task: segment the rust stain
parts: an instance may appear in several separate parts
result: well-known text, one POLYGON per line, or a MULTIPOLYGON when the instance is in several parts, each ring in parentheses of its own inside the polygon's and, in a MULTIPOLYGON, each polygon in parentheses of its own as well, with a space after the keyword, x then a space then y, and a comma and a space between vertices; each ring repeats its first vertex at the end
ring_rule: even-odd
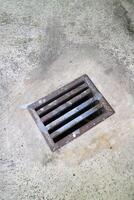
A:
POLYGON ((80 162, 81 162, 89 157, 91 157, 95 154, 102 149, 108 149, 115 150, 117 146, 117 143, 115 142, 115 138, 110 137, 110 138, 106 135, 101 135, 97 137, 92 140, 91 147, 85 149, 85 151, 81 154, 80 158, 80 162))
POLYGON ((32 82, 30 78, 26 78, 24 81, 24 84, 27 85, 31 84, 32 82))
POLYGON ((77 164, 81 164, 84 160, 88 159, 94 156, 95 154, 104 149, 107 149, 113 151, 113 150, 117 150, 119 141, 118 142, 117 134, 116 136, 114 135, 104 134, 100 134, 100 135, 92 139, 92 141, 87 146, 87 143, 85 148, 85 146, 81 146, 77 148, 73 149, 73 153, 72 150, 68 150, 62 153, 64 154, 60 155, 60 158, 66 162, 71 163, 77 164))

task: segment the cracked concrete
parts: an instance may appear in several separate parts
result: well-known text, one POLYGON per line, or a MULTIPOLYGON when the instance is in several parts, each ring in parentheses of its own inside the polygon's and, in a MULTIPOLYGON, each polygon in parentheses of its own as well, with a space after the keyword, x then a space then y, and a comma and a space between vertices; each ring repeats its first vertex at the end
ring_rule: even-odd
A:
POLYGON ((0 131, 0 199, 5 200, 19 199, 62 200, 88 199, 107 200, 134 200, 134 156, 133 152, 134 140, 134 33, 133 29, 134 19, 134 0, 90 0, 60 1, 56 0, 22 1, 17 0, 7 1, 0 1, 0 39, 1 43, 0 58, 0 118, 1 122, 0 131), (79 76, 87 73, 112 106, 116 112, 113 116, 75 140, 54 153, 51 152, 44 139, 26 109, 26 105, 30 103, 60 87, 79 76))

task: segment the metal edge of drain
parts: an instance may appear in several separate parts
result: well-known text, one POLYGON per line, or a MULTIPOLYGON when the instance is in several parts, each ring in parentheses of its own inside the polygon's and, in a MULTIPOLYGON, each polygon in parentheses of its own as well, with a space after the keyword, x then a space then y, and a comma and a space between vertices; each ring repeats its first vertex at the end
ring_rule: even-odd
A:
POLYGON ((88 76, 88 75, 85 74, 80 77, 62 87, 56 90, 50 94, 46 96, 41 98, 28 106, 28 109, 31 115, 34 120, 40 131, 43 135, 51 150, 54 151, 60 148, 66 144, 70 142, 81 135, 95 126, 109 117, 115 113, 115 112, 111 106, 102 94, 97 88, 92 81, 88 76), (45 126, 42 122, 37 113, 35 110, 35 105, 38 106, 38 102, 43 99, 51 99, 51 96, 55 96, 53 95, 59 92, 57 91, 63 91, 65 87, 67 88, 69 87, 74 83, 78 81, 84 81, 86 82, 88 86, 94 94, 94 97, 96 94, 101 95, 101 100, 100 98, 99 103, 103 104, 104 109, 105 107, 106 112, 93 120, 93 121, 88 122, 88 123, 81 127, 77 130, 73 132, 56 143, 53 141, 48 132, 48 131, 45 126))
POLYGON ((46 128, 39 117, 34 109, 30 106, 28 106, 28 109, 31 115, 35 122, 35 123, 44 137, 46 141, 48 144, 48 145, 52 151, 53 151, 57 150, 55 148, 55 144, 49 135, 49 134, 46 128))

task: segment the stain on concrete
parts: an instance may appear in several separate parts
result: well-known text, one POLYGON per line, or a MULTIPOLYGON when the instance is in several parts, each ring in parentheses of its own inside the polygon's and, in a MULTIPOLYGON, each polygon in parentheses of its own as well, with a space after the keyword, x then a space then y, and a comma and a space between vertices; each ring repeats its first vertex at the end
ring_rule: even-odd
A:
POLYGON ((12 16, 13 15, 5 12, 4 12, 0 14, 0 25, 2 26, 11 24, 14 20, 12 16))
MULTIPOLYGON (((0 165, 1 167, 4 171, 9 170, 7 171, 12 170, 15 168, 15 162, 13 160, 1 159, 0 160, 0 165)), ((1 171, 1 170, 0 169, 0 171, 1 171)))
MULTIPOLYGON (((126 26, 126 28, 130 34, 133 34, 134 32, 134 16, 129 13, 129 11, 128 7, 125 6, 125 2, 128 2, 126 1, 124 1, 124 4, 122 3, 123 1, 117 0, 115 2, 114 1, 115 9, 114 11, 115 15, 122 19, 124 23, 124 26, 126 26)), ((134 10, 134 5, 132 1, 128 1, 131 5, 129 5, 133 7, 132 10, 133 8, 134 10)))
POLYGON ((64 152, 59 154, 61 155, 57 156, 61 159, 61 162, 65 162, 66 164, 70 166, 71 164, 74 165, 79 165, 83 162, 90 159, 100 152, 106 149, 107 150, 117 151, 118 150, 119 140, 118 136, 113 134, 106 133, 104 134, 100 134, 96 137, 93 138, 90 142, 90 143, 85 146, 80 146, 75 149, 75 148, 72 150, 62 151, 64 152), (76 158, 78 159, 75 159, 76 158))
POLYGON ((53 154, 49 154, 51 155, 46 154, 43 159, 42 161, 42 165, 43 167, 46 166, 50 164, 54 164, 56 161, 56 156, 53 154))
POLYGON ((22 19, 22 21, 21 25, 24 25, 30 27, 28 26, 33 27, 38 27, 39 25, 39 21, 38 20, 33 18, 33 16, 27 15, 28 16, 24 16, 22 19))
POLYGON ((37 63, 39 60, 39 56, 38 52, 34 51, 33 51, 29 53, 28 58, 31 64, 32 63, 37 63))
MULTIPOLYGON (((39 68, 34 70, 30 75, 33 80, 37 80, 39 76, 40 78, 40 80, 45 78, 44 77, 48 74, 46 74, 52 64, 53 63, 57 60, 60 55, 62 55, 62 54, 66 48, 66 43, 67 43, 65 34, 64 33, 64 28, 61 24, 59 19, 55 17, 56 18, 52 18, 48 19, 48 23, 45 30, 44 31, 43 35, 40 35, 38 38, 38 42, 39 42, 41 46, 40 47, 39 62, 38 60, 39 66, 39 68)), ((29 56, 31 57, 30 54, 29 56)), ((36 59, 38 56, 37 54, 37 56, 36 59)))
POLYGON ((106 69, 105 72, 108 76, 110 74, 113 72, 113 68, 108 68, 110 69, 106 69))
POLYGON ((64 30, 60 23, 60 20, 57 18, 48 19, 48 24, 46 28, 45 33, 44 43, 42 47, 40 59, 41 64, 44 69, 45 66, 49 66, 59 57, 57 56, 61 55, 63 50, 64 50, 65 42, 65 35, 63 30, 64 30))

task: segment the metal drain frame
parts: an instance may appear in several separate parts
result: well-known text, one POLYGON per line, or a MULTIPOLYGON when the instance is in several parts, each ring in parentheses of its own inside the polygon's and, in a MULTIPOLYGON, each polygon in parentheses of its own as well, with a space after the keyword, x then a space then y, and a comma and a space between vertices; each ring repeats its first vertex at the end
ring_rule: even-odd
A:
POLYGON ((71 141, 84 133, 90 129, 95 126, 99 123, 103 121, 107 118, 111 116, 114 112, 113 108, 111 107, 107 101, 96 87, 89 77, 85 74, 70 83, 64 86, 57 90, 33 103, 28 106, 28 109, 30 113, 38 127, 40 131, 43 135, 51 150, 54 151, 58 149, 71 141), (96 96, 98 96, 100 106, 101 104, 105 110, 105 112, 96 118, 91 121, 87 122, 84 126, 82 126, 78 129, 65 137, 61 140, 56 143, 54 142, 49 133, 46 127, 43 123, 36 110, 42 105, 44 104, 44 105, 52 99, 56 97, 60 94, 65 93, 63 92, 69 90, 70 87, 78 82, 78 83, 82 82, 83 81, 87 84, 93 95, 93 97, 96 96))

